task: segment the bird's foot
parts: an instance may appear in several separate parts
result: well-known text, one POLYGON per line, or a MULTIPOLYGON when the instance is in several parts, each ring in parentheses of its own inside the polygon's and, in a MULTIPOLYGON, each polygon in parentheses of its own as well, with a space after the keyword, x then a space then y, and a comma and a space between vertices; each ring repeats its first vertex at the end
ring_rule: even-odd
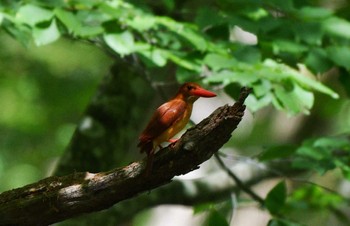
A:
POLYGON ((172 144, 178 141, 180 139, 178 138, 172 138, 174 139, 169 139, 168 142, 172 143, 172 144))
POLYGON ((175 143, 179 140, 179 138, 175 138, 173 139, 169 139, 168 142, 170 142, 170 146, 173 147, 174 147, 175 143))

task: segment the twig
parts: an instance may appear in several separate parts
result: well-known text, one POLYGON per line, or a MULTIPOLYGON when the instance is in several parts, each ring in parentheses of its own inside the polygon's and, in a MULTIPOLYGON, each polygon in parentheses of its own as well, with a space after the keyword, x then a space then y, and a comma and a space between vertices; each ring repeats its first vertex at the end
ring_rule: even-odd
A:
POLYGON ((214 155, 219 165, 223 170, 227 172, 227 173, 234 181, 237 185, 239 187, 253 199, 258 202, 261 206, 264 206, 265 203, 263 198, 262 198, 254 192, 241 181, 229 168, 225 165, 220 156, 216 153, 214 155))

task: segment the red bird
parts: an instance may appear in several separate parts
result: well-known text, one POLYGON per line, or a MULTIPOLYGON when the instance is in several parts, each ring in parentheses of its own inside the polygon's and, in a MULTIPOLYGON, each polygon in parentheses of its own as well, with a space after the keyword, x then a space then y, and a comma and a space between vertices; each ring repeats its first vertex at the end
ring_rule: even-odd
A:
POLYGON ((200 97, 215 97, 217 94, 204 89, 196 83, 189 82, 182 85, 176 95, 170 100, 162 105, 156 110, 147 126, 140 136, 138 146, 141 150, 141 153, 146 152, 148 158, 146 170, 147 174, 151 170, 153 161, 153 156, 157 147, 162 143, 166 141, 173 142, 171 138, 183 129, 189 121, 193 106, 193 103, 200 97))

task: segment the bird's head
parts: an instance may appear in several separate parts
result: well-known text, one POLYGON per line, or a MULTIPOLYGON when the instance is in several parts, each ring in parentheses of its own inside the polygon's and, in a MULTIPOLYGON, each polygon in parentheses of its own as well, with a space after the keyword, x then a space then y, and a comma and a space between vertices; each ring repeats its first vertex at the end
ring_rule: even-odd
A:
POLYGON ((205 98, 215 97, 216 95, 216 94, 203 88, 199 85, 195 83, 191 82, 190 82, 183 84, 180 88, 178 94, 182 95, 187 101, 193 102, 199 98, 200 97, 207 97, 205 98))

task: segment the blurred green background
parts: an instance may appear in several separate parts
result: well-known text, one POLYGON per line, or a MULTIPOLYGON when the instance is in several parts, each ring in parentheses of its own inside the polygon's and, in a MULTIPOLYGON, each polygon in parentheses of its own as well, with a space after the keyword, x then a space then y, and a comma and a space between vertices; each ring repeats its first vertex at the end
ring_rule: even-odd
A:
POLYGON ((5 33, 0 33, 0 44, 1 48, 0 55, 0 192, 34 182, 50 174, 56 162, 64 150, 70 139, 80 115, 81 115, 95 90, 101 77, 108 72, 111 60, 97 48, 87 44, 62 39, 50 45, 39 47, 32 45, 25 47, 5 33))

